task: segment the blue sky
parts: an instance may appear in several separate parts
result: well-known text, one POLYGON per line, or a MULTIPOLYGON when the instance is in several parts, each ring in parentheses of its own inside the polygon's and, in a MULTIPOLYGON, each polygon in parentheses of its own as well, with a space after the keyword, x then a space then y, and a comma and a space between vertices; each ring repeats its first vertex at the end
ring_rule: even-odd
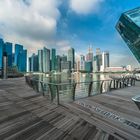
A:
POLYGON ((93 46, 94 52, 97 47, 101 48, 101 50, 109 50, 110 54, 111 54, 111 58, 119 60, 112 60, 112 65, 119 65, 122 63, 123 65, 131 63, 133 65, 137 66, 138 64, 126 45, 119 35, 115 28, 115 26, 120 16, 123 12, 137 7, 140 6, 140 1, 138 0, 106 0, 100 4, 100 7, 97 13, 91 12, 85 15, 86 14, 78 14, 72 11, 69 11, 66 4, 61 5, 60 10, 61 8, 61 13, 63 13, 60 21, 59 28, 58 32, 60 33, 62 37, 71 41, 72 46, 74 46, 76 50, 82 52, 80 53, 84 53, 87 49, 88 44, 93 44, 93 46), (125 62, 124 58, 128 59, 125 62), (124 62, 121 61, 123 60, 124 62))
POLYGON ((130 64, 136 67, 140 66, 124 42, 116 31, 115 26, 121 14, 126 11, 140 6, 140 0, 39 0, 5 0, 0 2, 1 7, 0 12, 0 36, 4 38, 5 41, 9 41, 14 43, 18 43, 22 44, 28 49, 29 55, 34 52, 36 52, 44 46, 46 46, 49 48, 55 47, 59 53, 67 53, 68 48, 71 47, 75 48, 77 54, 75 55, 86 54, 89 45, 92 44, 93 45, 94 53, 96 48, 101 48, 102 52, 108 50, 110 53, 111 65, 114 66, 126 65, 130 64))

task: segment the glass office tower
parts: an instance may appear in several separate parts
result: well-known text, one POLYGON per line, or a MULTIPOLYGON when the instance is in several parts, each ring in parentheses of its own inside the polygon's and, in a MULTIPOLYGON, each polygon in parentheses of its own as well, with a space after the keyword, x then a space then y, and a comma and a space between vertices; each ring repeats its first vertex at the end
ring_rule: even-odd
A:
POLYGON ((3 54, 3 47, 4 43, 3 39, 0 39, 0 70, 2 68, 2 64, 3 54))
POLYGON ((23 51, 23 46, 19 44, 15 44, 15 51, 14 64, 15 65, 17 66, 18 64, 18 58, 19 54, 23 51))
POLYGON ((39 72, 43 72, 43 50, 38 50, 38 60, 39 68, 39 72))
POLYGON ((6 52, 6 54, 8 58, 8 67, 12 67, 12 43, 8 42, 7 41, 4 45, 4 50, 3 50, 5 54, 6 52))
POLYGON ((21 50, 23 51, 19 53, 18 56, 17 67, 18 65, 18 70, 22 72, 26 72, 27 70, 27 50, 21 50))
POLYGON ((45 47, 43 49, 43 72, 46 72, 44 73, 49 72, 50 72, 50 50, 45 47))
POLYGON ((117 29, 123 39, 127 44, 129 48, 134 55, 140 64, 140 7, 138 8, 136 8, 132 10, 126 12, 122 14, 116 26, 117 29))
POLYGON ((31 57, 29 57, 29 71, 32 72, 37 72, 38 70, 38 65, 39 67, 38 63, 39 63, 38 59, 38 55, 34 54, 33 53, 31 57))
POLYGON ((71 61, 71 69, 74 69, 75 57, 75 52, 74 48, 70 48, 68 51, 68 61, 71 61))
POLYGON ((56 70, 56 49, 53 48, 51 52, 51 70, 56 70))
POLYGON ((15 44, 15 54, 14 61, 14 65, 17 66, 18 70, 22 72, 26 72, 27 70, 27 50, 23 50, 23 46, 19 44, 15 44))

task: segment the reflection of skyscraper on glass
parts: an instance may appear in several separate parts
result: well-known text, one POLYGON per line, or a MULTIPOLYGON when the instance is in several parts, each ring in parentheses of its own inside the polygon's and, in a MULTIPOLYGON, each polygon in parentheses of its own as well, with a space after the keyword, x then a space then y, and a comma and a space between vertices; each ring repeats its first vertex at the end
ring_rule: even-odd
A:
POLYGON ((0 40, 0 70, 2 68, 2 64, 3 54, 3 48, 4 42, 1 38, 0 40))
POLYGON ((74 69, 75 57, 75 53, 74 48, 70 48, 68 51, 68 61, 71 61, 71 69, 74 69))
POLYGON ((8 67, 12 67, 12 43, 8 42, 7 41, 4 45, 4 50, 3 50, 5 54, 6 52, 6 54, 8 58, 8 67))
POLYGON ((121 36, 127 44, 129 48, 134 55, 140 64, 140 7, 129 11, 122 14, 116 26, 117 29, 121 36))

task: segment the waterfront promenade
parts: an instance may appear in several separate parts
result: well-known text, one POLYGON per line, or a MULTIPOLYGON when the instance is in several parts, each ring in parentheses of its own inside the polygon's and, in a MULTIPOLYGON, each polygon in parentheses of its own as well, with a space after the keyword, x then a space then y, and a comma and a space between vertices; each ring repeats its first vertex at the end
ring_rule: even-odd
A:
POLYGON ((24 78, 16 78, 14 79, 0 80, 0 139, 11 140, 49 140, 120 140, 124 140, 128 139, 133 140, 140 140, 140 112, 136 106, 131 100, 131 96, 132 97, 140 93, 140 83, 136 81, 136 86, 112 91, 106 94, 99 95, 87 98, 81 99, 71 103, 64 103, 58 106, 50 102, 47 98, 36 92, 26 84, 24 78))

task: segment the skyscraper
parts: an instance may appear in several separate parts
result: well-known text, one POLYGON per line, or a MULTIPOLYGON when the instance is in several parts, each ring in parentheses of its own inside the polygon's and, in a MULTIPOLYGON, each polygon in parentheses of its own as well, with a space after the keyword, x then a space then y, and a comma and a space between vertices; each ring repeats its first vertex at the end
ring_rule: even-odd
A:
POLYGON ((86 56, 86 61, 91 61, 92 63, 93 59, 93 50, 91 45, 88 49, 88 52, 86 56))
POLYGON ((86 61, 85 64, 85 71, 88 72, 92 72, 92 62, 90 61, 86 61))
POLYGON ((84 55, 80 55, 80 70, 85 70, 85 56, 84 55))
POLYGON ((30 57, 29 58, 29 71, 32 72, 37 72, 38 70, 38 55, 34 54, 30 57))
POLYGON ((43 72, 43 50, 38 50, 38 62, 39 68, 39 72, 43 72))
POLYGON ((51 70, 56 70, 56 49, 53 48, 51 52, 51 70))
POLYGON ((109 67, 109 52, 103 52, 102 55, 102 62, 101 71, 105 71, 105 68, 109 67))
POLYGON ((32 70, 32 66, 31 57, 29 57, 29 61, 28 66, 29 64, 28 69, 28 71, 31 72, 32 70))
POLYGON ((15 55, 14 60, 14 65, 18 67, 16 68, 21 72, 26 72, 27 70, 27 50, 23 50, 23 45, 17 44, 15 44, 15 53, 14 57, 15 55))
POLYGON ((71 71, 71 61, 61 61, 61 71, 66 70, 71 71))
POLYGON ((2 64, 3 56, 3 49, 4 43, 3 39, 0 39, 0 70, 2 68, 2 64))
POLYGON ((85 68, 85 69, 87 72, 91 72, 93 69, 93 51, 92 46, 89 46, 87 55, 86 55, 85 68))
POLYGON ((23 46, 19 44, 15 44, 15 51, 14 64, 16 67, 18 64, 18 59, 20 52, 21 54, 23 50, 23 46))
POLYGON ((100 71, 100 68, 102 64, 102 55, 99 47, 98 49, 97 47, 96 52, 96 58, 93 60, 96 60, 96 67, 98 68, 94 68, 98 71, 100 71))
POLYGON ((49 72, 50 72, 50 50, 45 47, 43 49, 43 72, 46 72, 44 73, 49 72))
POLYGON ((97 57, 95 55, 93 58, 93 72, 98 72, 97 61, 97 57))
POLYGON ((21 50, 23 51, 18 54, 18 58, 17 62, 18 70, 21 72, 26 72, 27 70, 27 50, 21 50))
POLYGON ((4 43, 4 50, 3 50, 5 54, 6 52, 8 59, 8 67, 12 67, 12 43, 8 42, 4 43))
POLYGON ((60 72, 61 70, 61 58, 58 54, 56 57, 56 71, 60 72))
POLYGON ((121 36, 128 46, 131 51, 138 61, 140 64, 140 7, 135 9, 134 9, 126 12, 122 14, 116 26, 117 29, 121 36))
POLYGON ((61 58, 61 62, 62 61, 66 62, 67 60, 67 56, 63 54, 61 58))
POLYGON ((75 52, 74 48, 70 48, 68 51, 68 61, 72 62, 71 63, 71 69, 74 69, 75 57, 75 52))

